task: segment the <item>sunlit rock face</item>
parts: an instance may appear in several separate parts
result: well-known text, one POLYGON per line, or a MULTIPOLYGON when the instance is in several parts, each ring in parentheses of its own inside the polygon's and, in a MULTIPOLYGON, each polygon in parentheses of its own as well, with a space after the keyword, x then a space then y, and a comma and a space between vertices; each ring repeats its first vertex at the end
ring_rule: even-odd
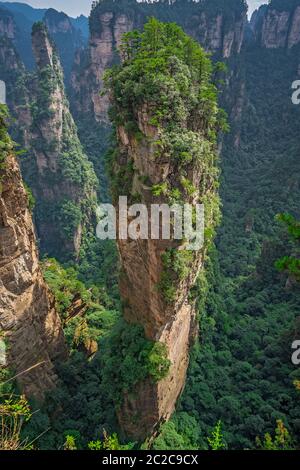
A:
POLYGON ((1 187, 0 192, 0 331, 3 336, 6 346, 5 365, 16 374, 20 374, 17 380, 21 390, 30 398, 42 401, 46 393, 56 386, 57 378, 54 367, 55 361, 66 358, 66 349, 60 319, 55 309, 55 302, 45 283, 40 269, 32 220, 28 205, 27 195, 22 182, 18 164, 15 158, 11 153, 6 159, 4 169, 0 170, 1 187))
MULTIPOLYGON (((141 29, 149 16, 153 16, 152 9, 153 5, 135 3, 129 9, 119 0, 116 12, 109 2, 101 4, 92 11, 90 19, 90 41, 87 49, 83 49, 77 53, 71 78, 72 102, 75 114, 79 117, 84 113, 89 113, 95 117, 96 121, 104 124, 109 122, 107 114, 108 108, 108 100, 106 96, 101 96, 100 92, 103 88, 103 75, 106 69, 119 60, 118 51, 123 33, 136 29, 141 29)), ((246 11, 243 6, 238 12, 231 11, 225 14, 217 8, 213 11, 207 11, 207 4, 191 4, 184 15, 180 14, 176 4, 169 6, 161 4, 154 16, 163 21, 166 7, 168 10, 168 21, 178 22, 184 31, 198 41, 206 50, 223 58, 228 58, 232 55, 240 52, 243 41, 245 27, 247 20, 246 11)))

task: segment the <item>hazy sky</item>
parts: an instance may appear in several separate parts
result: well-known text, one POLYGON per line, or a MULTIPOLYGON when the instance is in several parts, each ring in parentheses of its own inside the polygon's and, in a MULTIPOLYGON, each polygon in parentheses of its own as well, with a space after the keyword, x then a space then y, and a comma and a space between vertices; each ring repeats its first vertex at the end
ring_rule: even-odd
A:
MULTIPOLYGON (((92 0, 30 0, 24 0, 20 3, 26 3, 34 7, 41 8, 45 8, 52 7, 59 11, 63 11, 70 15, 74 17, 78 16, 83 13, 88 17, 92 0)), ((260 5, 267 2, 267 0, 248 0, 249 7, 251 12, 260 5)), ((7 1, 16 1, 14 0, 4 0, 7 1)))

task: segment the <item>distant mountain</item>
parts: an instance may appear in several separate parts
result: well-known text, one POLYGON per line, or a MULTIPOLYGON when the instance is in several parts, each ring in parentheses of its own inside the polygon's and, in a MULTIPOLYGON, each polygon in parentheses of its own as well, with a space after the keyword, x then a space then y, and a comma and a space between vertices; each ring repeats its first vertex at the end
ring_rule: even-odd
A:
MULTIPOLYGON (((32 25, 37 21, 41 21, 45 22, 49 30, 50 35, 57 47, 65 73, 66 78, 68 79, 72 66, 76 49, 85 46, 88 40, 89 30, 88 18, 82 15, 77 18, 71 18, 64 13, 51 9, 37 9, 23 3, 13 2, 0 2, 0 20, 9 13, 13 16, 14 28, 14 44, 21 58, 27 69, 32 70, 35 65, 32 49, 31 38, 32 25)), ((0 30, 0 35, 4 34, 0 30)))
POLYGON ((77 49, 80 49, 86 45, 81 29, 75 26, 75 19, 73 22, 70 17, 64 13, 51 8, 47 10, 42 19, 46 26, 50 36, 56 45, 64 70, 67 83, 68 82, 74 61, 75 54, 77 49))
POLYGON ((88 18, 83 15, 78 16, 80 17, 74 18, 70 17, 70 19, 75 28, 79 29, 81 31, 84 41, 87 43, 89 36, 89 22, 88 18))
MULTIPOLYGON (((0 2, 0 5, 3 6, 15 14, 19 14, 23 15, 26 19, 31 21, 33 23, 42 20, 48 9, 42 9, 34 8, 26 4, 17 2, 0 2)), ((89 34, 89 27, 88 18, 83 15, 78 16, 80 17, 74 18, 70 17, 71 22, 75 28, 80 30, 84 39, 87 41, 89 34)))
POLYGON ((48 9, 38 9, 34 8, 27 4, 15 2, 0 2, 0 4, 12 12, 24 15, 27 19, 32 21, 33 22, 40 21, 43 16, 47 10, 48 9))

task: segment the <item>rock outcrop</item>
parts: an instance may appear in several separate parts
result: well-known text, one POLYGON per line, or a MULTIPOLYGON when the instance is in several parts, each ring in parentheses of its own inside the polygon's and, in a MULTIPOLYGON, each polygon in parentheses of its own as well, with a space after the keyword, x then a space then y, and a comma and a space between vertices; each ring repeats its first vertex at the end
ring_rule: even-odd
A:
POLYGON ((67 33, 72 34, 74 29, 70 19, 65 13, 59 12, 52 8, 50 8, 45 14, 43 21, 45 24, 48 30, 51 35, 56 34, 65 34, 67 33))
POLYGON ((231 55, 240 53, 244 37, 244 31, 246 23, 246 11, 242 11, 242 13, 231 12, 231 15, 227 16, 225 11, 221 12, 216 12, 211 16, 205 12, 205 6, 204 4, 202 13, 187 17, 183 24, 185 31, 200 43, 207 51, 226 59, 230 57, 231 55))
POLYGON ((77 133, 77 129, 70 112, 64 88, 62 68, 54 47, 48 36, 47 31, 42 22, 33 26, 32 44, 38 71, 27 79, 27 87, 31 95, 30 120, 27 124, 28 137, 26 143, 26 147, 32 156, 24 160, 24 174, 37 200, 37 204, 35 212, 35 222, 42 252, 63 259, 67 259, 79 253, 83 234, 92 226, 96 201, 96 194, 95 190, 97 182, 93 169, 82 149, 77 133))
POLYGON ((58 49, 60 58, 64 71, 66 82, 68 83, 75 56, 77 50, 83 47, 84 43, 80 30, 75 28, 70 18, 65 13, 56 11, 55 9, 50 8, 45 14, 43 20, 47 28, 49 34, 58 49))
MULTIPOLYGON (((120 292, 124 307, 124 317, 130 323, 137 323, 143 325, 147 339, 165 344, 171 364, 168 376, 156 383, 149 379, 137 386, 133 393, 126 394, 119 416, 121 427, 128 436, 137 439, 152 435, 159 423, 169 419, 174 410, 177 399, 185 384, 186 373, 189 361, 189 350, 198 330, 195 305, 187 299, 191 287, 195 282, 203 264, 204 252, 196 253, 188 260, 188 276, 182 280, 176 279, 176 293, 167 300, 167 293, 159 287, 166 272, 163 260, 164 255, 170 250, 180 254, 181 248, 184 260, 184 245, 175 241, 153 240, 118 240, 118 245, 120 254, 122 274, 120 280, 120 292)), ((147 113, 141 113, 138 121, 139 129, 143 134, 143 139, 139 142, 122 127, 118 128, 118 137, 120 156, 118 163, 120 170, 131 163, 135 169, 132 183, 131 194, 138 193, 140 202, 146 204, 150 215, 151 204, 162 204, 168 202, 166 197, 154 197, 149 186, 140 182, 142 178, 152 184, 169 184, 176 176, 178 169, 164 161, 164 156, 154 156, 157 149, 152 142, 160 137, 153 133, 153 127, 149 125, 150 117, 147 113)), ((203 175, 198 171, 190 169, 189 176, 195 186, 199 186, 203 175)))
POLYGON ((269 49, 282 48, 291 48, 300 43, 300 2, 289 0, 283 3, 274 0, 267 6, 262 6, 253 16, 251 20, 251 26, 257 40, 261 46, 269 49))
POLYGON ((4 79, 11 73, 24 71, 24 67, 20 60, 12 42, 7 35, 0 37, 0 68, 1 78, 4 79))
MULTIPOLYGON (((165 61, 170 65, 157 71, 158 81, 147 75, 147 66, 138 73, 131 69, 131 62, 125 61, 124 66, 111 73, 109 83, 112 102, 117 145, 114 153, 115 158, 111 164, 113 201, 118 204, 118 196, 124 195, 128 197, 128 205, 137 201, 147 207, 146 224, 153 227, 155 223, 155 217, 151 211, 155 204, 189 204, 194 207, 202 202, 205 206, 205 225, 207 233, 212 232, 218 218, 218 198, 216 189, 218 174, 216 165, 215 142, 211 136, 216 122, 217 105, 213 97, 203 114, 201 99, 190 106, 189 100, 201 94, 201 83, 189 81, 193 71, 192 66, 189 75, 187 63, 173 56, 165 61), (184 67, 186 71, 188 96, 180 88, 181 77, 180 72, 184 67), (127 82, 121 77, 129 77, 130 82, 137 86, 129 88, 127 82), (143 95, 143 103, 135 96, 136 90, 139 97, 143 95), (151 85, 154 90, 155 100, 151 92, 151 85)), ((158 425, 169 418, 174 410, 176 401, 184 386, 189 357, 190 344, 197 333, 197 326, 195 305, 188 295, 203 266, 207 244, 194 250, 187 248, 187 239, 177 239, 172 233, 170 238, 151 234, 134 239, 125 237, 119 233, 118 242, 121 264, 120 291, 123 303, 123 312, 127 322, 142 325, 147 339, 165 345, 170 365, 168 375, 155 382, 150 379, 139 383, 131 393, 126 393, 119 414, 120 423, 126 434, 135 439, 142 439, 154 433, 158 425)), ((178 43, 185 35, 180 30, 173 34, 178 43)), ((191 48, 199 52, 201 48, 191 40, 191 48)), ((169 29, 161 27, 160 33, 168 37, 169 29)), ((157 25, 154 21, 149 25, 155 29, 157 25)), ((128 225, 135 217, 128 216, 128 225)), ((210 86, 206 77, 204 86, 210 86)))
POLYGON ((31 120, 30 105, 31 96, 26 86, 27 74, 24 65, 20 59, 16 49, 14 40, 10 39, 6 36, 0 36, 0 77, 6 84, 6 102, 9 108, 11 116, 14 118, 14 124, 10 130, 13 140, 22 144, 25 148, 29 145, 31 120))
MULTIPOLYGON (((54 366, 55 361, 65 359, 67 354, 60 319, 55 309, 55 302, 44 281, 39 265, 38 254, 32 220, 28 205, 28 199, 23 184, 18 164, 10 146, 4 159, 1 154, 2 163, 0 171, 0 327, 1 339, 6 345, 5 366, 18 376, 17 380, 21 390, 29 397, 41 401, 45 393, 55 386, 57 379, 54 366)), ((1 119, 1 136, 3 136, 3 119, 1 119)))
POLYGON ((6 2, 5 6, 0 6, 0 37, 5 37, 12 40, 14 46, 23 63, 30 69, 34 68, 34 62, 31 45, 31 28, 34 20, 27 18, 23 13, 19 12, 16 4, 6 2))
POLYGON ((77 115, 81 113, 90 113, 99 122, 108 122, 108 118, 107 113, 109 104, 107 96, 101 96, 100 92, 103 88, 103 77, 105 70, 113 64, 114 60, 118 60, 117 50, 120 46, 122 34, 134 29, 134 21, 129 18, 124 14, 116 15, 111 12, 99 13, 95 10, 92 14, 96 16, 95 20, 99 27, 92 31, 88 50, 82 50, 77 53, 75 61, 75 66, 71 78, 71 84, 73 95, 73 104, 77 115), (83 65, 87 63, 87 68, 83 65))
POLYGON ((247 20, 244 2, 235 2, 233 6, 224 10, 222 2, 211 5, 208 0, 200 3, 190 2, 184 5, 180 2, 175 2, 171 5, 159 1, 155 5, 134 0, 128 6, 128 2, 104 0, 98 3, 91 12, 90 23, 90 40, 88 49, 81 50, 77 53, 74 67, 71 77, 72 103, 76 115, 80 121, 80 114, 87 113, 95 117, 97 122, 108 123, 107 111, 108 103, 107 97, 100 94, 103 89, 103 75, 106 69, 119 60, 118 51, 123 33, 136 29, 141 29, 149 16, 154 16, 161 20, 173 21, 182 26, 185 32, 198 41, 206 50, 223 58, 228 58, 232 55, 240 52, 243 40, 245 27, 247 20), (183 15, 182 7, 185 11, 183 15))
POLYGON ((47 27, 51 38, 57 47, 66 78, 66 83, 68 83, 72 66, 74 61, 74 57, 76 50, 87 43, 87 39, 88 19, 83 16, 76 18, 71 18, 67 15, 52 8, 48 9, 37 9, 31 8, 27 5, 6 2, 5 5, 1 3, 0 10, 0 37, 5 36, 12 40, 22 61, 28 70, 34 70, 34 60, 31 43, 31 32, 34 22, 39 21, 43 21, 47 27))
POLYGON ((67 259, 78 255, 84 233, 92 227, 94 220, 97 180, 92 167, 83 151, 77 133, 77 129, 69 109, 69 104, 65 92, 63 72, 54 46, 43 23, 39 23, 35 28, 32 41, 37 70, 31 73, 27 72, 16 51, 13 41, 7 37, 0 37, 0 67, 1 77, 7 84, 7 103, 15 122, 12 127, 12 135, 15 141, 22 145, 29 153, 21 159, 22 170, 25 181, 30 186, 37 201, 34 216, 41 252, 62 259, 67 259))
POLYGON ((10 12, 3 8, 0 8, 0 37, 4 36, 10 39, 15 39, 16 31, 16 27, 13 16, 10 12))

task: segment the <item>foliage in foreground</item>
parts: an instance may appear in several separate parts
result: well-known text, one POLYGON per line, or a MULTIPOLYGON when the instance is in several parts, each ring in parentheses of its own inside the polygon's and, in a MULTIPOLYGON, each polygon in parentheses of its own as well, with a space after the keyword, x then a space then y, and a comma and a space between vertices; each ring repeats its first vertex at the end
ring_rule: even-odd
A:
POLYGON ((277 426, 275 432, 275 436, 273 437, 268 433, 265 435, 263 440, 257 437, 256 443, 258 447, 262 450, 273 451, 280 451, 295 450, 295 446, 294 446, 292 438, 289 433, 282 420, 277 420, 277 426))
POLYGON ((17 397, 12 395, 8 397, 0 396, 0 450, 12 451, 21 450, 28 450, 32 448, 32 443, 28 443, 27 439, 23 440, 21 437, 21 432, 24 425, 31 419, 32 415, 28 402, 24 396, 17 397))

